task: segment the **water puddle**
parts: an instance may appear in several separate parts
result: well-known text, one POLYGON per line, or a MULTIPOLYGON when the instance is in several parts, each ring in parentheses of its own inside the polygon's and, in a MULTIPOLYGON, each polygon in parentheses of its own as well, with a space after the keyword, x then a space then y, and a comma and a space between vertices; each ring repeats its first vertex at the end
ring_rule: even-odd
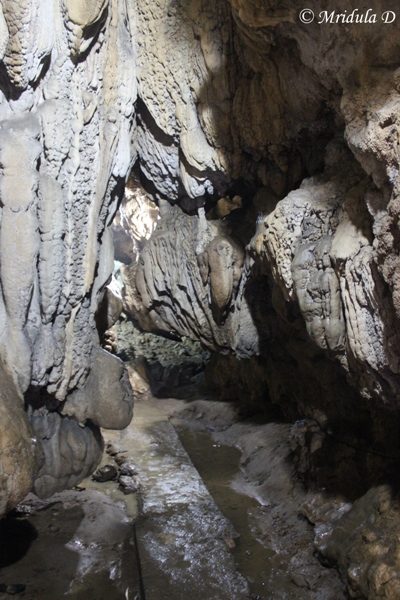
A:
POLYGON ((128 589, 134 599, 134 593, 139 587, 131 525, 125 512, 120 504, 112 502, 104 493, 88 490, 80 492, 69 491, 61 492, 51 499, 40 501, 32 495, 19 505, 16 511, 4 518, 0 523, 0 600, 8 600, 13 593, 25 600, 60 600, 66 598, 73 600, 124 600, 128 589), (23 593, 13 592, 14 588, 21 588, 23 593))
MULTIPOLYGON (((274 550, 264 547, 257 539, 257 533, 255 529, 255 515, 263 509, 255 499, 238 493, 231 487, 231 482, 238 475, 241 453, 235 447, 217 444, 207 432, 192 429, 179 424, 176 429, 180 439, 218 507, 229 520, 239 535, 234 541, 235 545, 231 550, 239 572, 248 580, 252 599, 261 598, 286 597, 285 592, 278 596, 273 595, 276 590, 276 570, 282 570, 286 571, 282 556, 277 555, 274 550)), ((285 581, 281 581, 280 585, 285 589, 285 581)))

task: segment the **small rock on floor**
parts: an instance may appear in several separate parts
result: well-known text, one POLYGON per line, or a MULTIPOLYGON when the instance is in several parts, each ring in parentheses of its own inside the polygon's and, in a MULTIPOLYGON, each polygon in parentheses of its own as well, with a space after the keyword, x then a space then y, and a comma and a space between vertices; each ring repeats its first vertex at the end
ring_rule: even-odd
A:
POLYGON ((13 584, 9 585, 5 584, 0 584, 0 591, 1 593, 5 593, 11 595, 13 595, 21 593, 26 590, 26 585, 20 584, 13 584))
POLYGON ((118 473, 116 468, 112 465, 105 465, 105 466, 97 470, 92 476, 93 480, 101 483, 112 480, 112 479, 116 478, 117 474, 118 473))
POLYGON ((138 474, 138 472, 135 466, 132 462, 125 462, 127 463, 123 463, 120 470, 120 474, 123 476, 133 476, 138 474))
POLYGON ((137 492, 139 488, 139 485, 137 481, 134 477, 126 476, 120 476, 119 478, 119 482, 121 486, 122 490, 124 494, 131 494, 137 492))

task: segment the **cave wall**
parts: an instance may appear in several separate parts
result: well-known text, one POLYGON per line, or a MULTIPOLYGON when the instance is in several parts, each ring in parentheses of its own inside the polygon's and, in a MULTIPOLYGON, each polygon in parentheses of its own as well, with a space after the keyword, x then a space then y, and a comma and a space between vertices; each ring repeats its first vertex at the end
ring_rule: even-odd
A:
MULTIPOLYGON (((16 388, 15 405, 21 407, 21 394, 25 394, 25 407, 34 432, 19 431, 26 441, 16 445, 15 463, 25 462, 23 447, 34 434, 42 448, 40 458, 31 472, 39 471, 35 490, 43 496, 74 485, 94 468, 103 451, 98 426, 125 427, 132 415, 131 396, 120 362, 100 348, 95 323, 98 299, 113 270, 113 255, 110 225, 122 193, 126 177, 135 159, 134 143, 136 87, 135 52, 132 37, 135 25, 132 7, 119 0, 77 1, 3 0, 0 6, 0 179, 1 213, 0 227, 1 281, 0 308, 0 355, 6 376, 16 388), (103 402, 94 410, 93 406, 103 370, 117 375, 109 381, 101 381, 103 402), (115 416, 110 419, 107 398, 111 394, 116 396, 115 416), (74 397, 68 402, 67 417, 63 413, 64 402, 73 391, 74 397), (80 409, 73 411, 80 395, 80 409)), ((25 495, 29 487, 22 477, 19 491, 14 477, 14 490, 7 506, 11 507, 25 495)), ((8 424, 2 420, 2 444, 9 445, 3 434, 8 424)))
MULTIPOLYGON (((397 130, 398 82, 397 61, 398 22, 383 24, 380 4, 370 7, 378 22, 361 24, 319 23, 320 3, 309 4, 317 18, 308 25, 299 21, 300 3, 233 3, 179 2, 157 11, 151 2, 139 8, 138 102, 138 150, 148 190, 161 202, 164 197, 180 206, 184 213, 166 208, 157 230, 141 254, 135 280, 146 326, 200 337, 211 350, 230 350, 239 357, 261 353, 267 327, 257 315, 257 299, 251 284, 257 271, 267 277, 274 310, 295 328, 300 316, 310 339, 341 372, 367 402, 397 407, 399 376, 399 352, 397 286, 397 130), (226 195, 231 200, 238 192, 242 197, 241 217, 216 218, 215 203, 226 195), (220 240, 225 240, 225 249, 214 250, 220 240), (176 180, 174 191, 166 187, 176 180)), ((329 14, 338 10, 331 1, 322 7, 329 14)), ((349 4, 346 14, 363 9, 349 4)), ((395 11, 394 2, 384 8, 395 11)))
MULTIPOLYGON (((316 2, 309 5, 317 17, 312 24, 299 21, 300 3, 246 2, 236 3, 180 2, 161 8, 150 2, 139 8, 138 19, 138 151, 145 187, 160 206, 161 219, 126 278, 127 308, 145 329, 197 338, 213 353, 207 379, 225 396, 256 408, 273 402, 289 420, 306 419, 306 427, 317 428, 298 438, 318 439, 316 456, 304 460, 300 470, 313 472, 322 486, 327 482, 318 475, 325 460, 350 463, 336 477, 361 492, 373 481, 393 479, 399 454, 399 338, 397 285, 398 241, 398 54, 399 24, 382 22, 382 8, 378 2, 369 7, 376 16, 372 23, 318 23, 322 7, 316 2), (355 455, 348 458, 343 447, 353 448, 355 455), (361 460, 362 451, 371 453, 361 460)), ((358 5, 348 4, 344 16, 365 10, 358 5)), ((332 1, 323 6, 328 15, 339 11, 332 1)), ((394 1, 384 8, 396 12, 394 1)))
POLYGON ((145 188, 160 206, 161 220, 125 279, 129 311, 145 329, 197 338, 213 353, 206 377, 225 399, 236 400, 250 412, 261 409, 293 423, 290 435, 293 464, 305 486, 317 485, 333 497, 356 501, 346 517, 336 516, 316 528, 315 547, 329 566, 338 566, 352 598, 397 598, 400 580, 397 559, 399 432, 399 190, 399 16, 390 23, 382 21, 383 10, 396 15, 397 2, 345 3, 337 22, 317 23, 326 16, 340 14, 337 2, 308 2, 316 17, 312 23, 302 23, 298 17, 305 4, 296 1, 238 0, 213 3, 176 1, 163 7, 153 0, 138 8, 138 152, 145 188), (343 22, 350 14, 365 15, 368 8, 373 17, 370 23, 343 22))

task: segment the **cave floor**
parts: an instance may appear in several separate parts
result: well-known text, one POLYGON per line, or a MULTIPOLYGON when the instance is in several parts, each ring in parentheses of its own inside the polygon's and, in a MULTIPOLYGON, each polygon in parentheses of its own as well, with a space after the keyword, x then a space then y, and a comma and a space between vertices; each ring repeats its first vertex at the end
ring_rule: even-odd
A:
MULTIPOLYGON (((237 422, 235 408, 225 403, 201 400, 190 401, 171 399, 156 400, 152 398, 136 402, 133 423, 123 432, 104 432, 106 439, 118 453, 113 457, 105 453, 102 465, 113 464, 124 452, 135 467, 140 485, 136 493, 124 496, 115 480, 100 483, 87 479, 77 489, 60 493, 47 500, 40 500, 31 495, 3 523, 3 530, 0 534, 0 584, 20 584, 27 587, 16 596, 27 600, 56 600, 66 597, 85 600, 204 600, 279 599, 314 600, 339 600, 344 597, 342 585, 335 570, 322 567, 313 553, 313 528, 301 515, 301 505, 311 499, 293 484, 287 465, 287 425, 279 423, 237 422)), ((0 592, 0 600, 9 598, 9 594, 0 592)))

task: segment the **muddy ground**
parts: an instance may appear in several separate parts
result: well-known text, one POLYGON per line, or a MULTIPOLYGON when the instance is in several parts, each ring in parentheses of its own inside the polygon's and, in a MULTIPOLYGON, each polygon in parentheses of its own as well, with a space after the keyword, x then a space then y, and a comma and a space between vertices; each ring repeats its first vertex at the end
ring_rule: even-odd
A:
POLYGON ((327 498, 321 493, 305 492, 294 476, 288 437, 288 425, 263 418, 242 419, 233 405, 209 399, 156 399, 148 394, 136 403, 135 418, 124 432, 104 432, 106 440, 112 442, 112 455, 105 453, 102 465, 113 465, 118 473, 124 461, 134 466, 135 491, 125 496, 117 480, 100 483, 88 479, 76 490, 63 492, 44 502, 30 495, 0 526, 0 551, 0 600, 10 598, 10 592, 24 600, 57 600, 63 598, 90 600, 184 600, 229 600, 254 599, 339 600, 346 597, 337 570, 321 566, 314 548, 314 528, 306 516, 308 506, 327 503, 337 511, 346 509, 340 498, 327 498))

